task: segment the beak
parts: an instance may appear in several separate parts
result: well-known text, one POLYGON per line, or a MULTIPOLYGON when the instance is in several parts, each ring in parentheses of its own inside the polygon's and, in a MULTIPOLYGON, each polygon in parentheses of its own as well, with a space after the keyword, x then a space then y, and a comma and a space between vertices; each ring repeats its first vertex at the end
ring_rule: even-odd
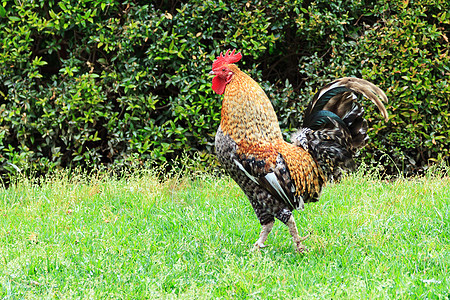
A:
POLYGON ((212 75, 216 75, 214 71, 211 71, 207 74, 212 75))

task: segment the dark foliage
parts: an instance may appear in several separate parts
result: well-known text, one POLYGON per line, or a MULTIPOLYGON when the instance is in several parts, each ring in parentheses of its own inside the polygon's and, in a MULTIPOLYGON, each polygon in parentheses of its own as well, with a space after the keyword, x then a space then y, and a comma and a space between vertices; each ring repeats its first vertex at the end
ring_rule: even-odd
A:
POLYGON ((118 1, 80 0, 38 1, 9 1, 0 6, 0 34, 3 45, 0 52, 0 166, 3 179, 19 171, 43 173, 56 168, 72 166, 117 165, 128 166, 135 161, 161 163, 175 159, 183 152, 200 154, 205 166, 215 165, 213 143, 214 135, 220 119, 220 97, 212 92, 208 74, 212 61, 220 52, 229 48, 241 49, 245 56, 240 67, 259 81, 273 102, 287 138, 301 123, 301 114, 317 88, 338 77, 357 76, 370 80, 386 91, 389 98, 390 123, 385 124, 372 107, 368 108, 372 141, 359 158, 367 162, 385 166, 388 173, 402 172, 409 174, 419 172, 433 162, 448 159, 450 150, 449 80, 450 76, 449 42, 450 6, 448 1, 364 1, 229 1, 118 1))

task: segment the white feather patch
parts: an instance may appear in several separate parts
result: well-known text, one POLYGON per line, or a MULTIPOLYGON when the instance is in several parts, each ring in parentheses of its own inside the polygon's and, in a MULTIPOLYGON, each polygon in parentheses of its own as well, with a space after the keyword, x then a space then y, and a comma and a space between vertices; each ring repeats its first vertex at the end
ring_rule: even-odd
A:
POLYGON ((234 160, 235 164, 245 173, 245 175, 257 184, 259 185, 259 183, 256 178, 247 172, 240 162, 235 159, 234 160))
POLYGON ((282 198, 288 203, 290 203, 292 207, 293 206, 291 202, 280 185, 276 176, 273 172, 269 172, 265 177, 268 182, 277 192, 280 196, 282 198))
POLYGON ((299 202, 298 206, 294 208, 297 210, 303 210, 304 208, 304 204, 303 197, 299 196, 298 198, 299 202))

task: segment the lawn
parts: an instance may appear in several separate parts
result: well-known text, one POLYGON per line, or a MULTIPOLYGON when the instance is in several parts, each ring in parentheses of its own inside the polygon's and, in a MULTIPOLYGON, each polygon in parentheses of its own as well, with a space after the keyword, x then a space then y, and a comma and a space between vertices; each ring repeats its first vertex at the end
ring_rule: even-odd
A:
POLYGON ((229 177, 219 178, 205 174, 194 176, 174 176, 160 181, 150 171, 140 171, 120 179, 100 174, 89 175, 61 173, 37 180, 23 179, 7 189, 0 188, 0 299, 46 299, 50 298, 139 299, 367 299, 449 299, 450 290, 450 178, 440 173, 412 179, 382 180, 375 175, 360 172, 325 188, 319 202, 307 205, 304 211, 294 213, 301 236, 312 230, 310 238, 303 243, 311 250, 303 255, 296 254, 291 238, 285 226, 277 221, 267 242, 269 246, 259 252, 252 249, 260 230, 260 226, 245 196, 229 177))

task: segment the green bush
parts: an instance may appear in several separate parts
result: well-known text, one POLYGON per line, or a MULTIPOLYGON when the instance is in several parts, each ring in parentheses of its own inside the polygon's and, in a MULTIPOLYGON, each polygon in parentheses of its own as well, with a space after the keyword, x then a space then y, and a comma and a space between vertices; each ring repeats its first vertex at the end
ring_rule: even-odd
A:
POLYGON ((362 37, 356 49, 357 53, 373 53, 373 55, 362 61, 352 60, 351 64, 355 67, 364 62, 360 75, 377 83, 385 88, 389 96, 391 117, 388 124, 381 123, 374 125, 373 142, 366 150, 367 158, 373 159, 385 156, 383 164, 391 166, 389 172, 394 172, 390 158, 404 172, 411 174, 421 171, 432 162, 441 161, 450 157, 450 63, 448 34, 450 26, 450 3, 446 1, 420 1, 422 5, 416 5, 407 9, 394 7, 389 16, 384 18, 362 37))
POLYGON ((256 4, 249 1, 152 1, 119 1, 79 0, 39 1, 2 1, 0 8, 0 36, 3 45, 0 54, 0 160, 2 177, 19 172, 45 172, 60 167, 126 166, 143 162, 163 163, 172 161, 184 153, 197 153, 205 166, 214 165, 214 135, 220 119, 221 97, 212 93, 209 75, 212 61, 220 52, 229 48, 241 49, 244 55, 241 68, 259 81, 273 101, 286 137, 300 124, 303 109, 318 87, 339 76, 357 76, 371 80, 386 91, 390 100, 388 108, 392 118, 385 124, 371 106, 366 106, 373 129, 370 133, 372 141, 361 155, 361 160, 384 165, 389 173, 421 171, 432 161, 446 160, 449 156, 450 135, 449 94, 449 48, 448 37, 450 4, 446 1, 357 1, 260 1, 256 4))

